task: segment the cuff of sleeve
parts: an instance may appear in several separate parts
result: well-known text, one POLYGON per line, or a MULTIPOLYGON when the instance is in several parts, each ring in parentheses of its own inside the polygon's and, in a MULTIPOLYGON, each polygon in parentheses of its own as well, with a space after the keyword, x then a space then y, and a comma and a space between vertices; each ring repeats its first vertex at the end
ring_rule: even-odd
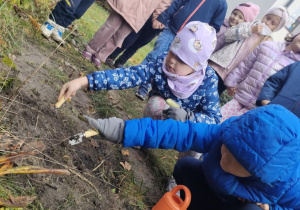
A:
POLYGON ((88 80, 88 84, 89 82, 87 89, 89 90, 93 90, 93 78, 92 74, 88 74, 90 75, 86 75, 86 76, 88 80))
POLYGON ((167 21, 168 20, 165 20, 160 14, 157 18, 158 21, 165 25, 166 25, 167 21))
POLYGON ((226 79, 224 83, 226 87, 236 87, 237 84, 236 83, 226 79))

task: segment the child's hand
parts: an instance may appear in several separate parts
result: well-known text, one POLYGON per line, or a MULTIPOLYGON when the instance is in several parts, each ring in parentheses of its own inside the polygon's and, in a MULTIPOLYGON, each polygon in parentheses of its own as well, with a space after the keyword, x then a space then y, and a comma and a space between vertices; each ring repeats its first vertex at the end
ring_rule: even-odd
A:
POLYGON ((254 203, 264 210, 270 210, 270 208, 268 204, 256 203, 254 203))
POLYGON ((262 105, 266 105, 270 103, 270 101, 268 100, 262 100, 261 103, 262 105))
POLYGON ((162 29, 166 26, 165 25, 161 23, 161 22, 156 19, 154 21, 153 19, 152 25, 153 29, 162 29))
POLYGON ((60 93, 58 97, 58 100, 62 97, 64 96, 65 99, 68 99, 75 95, 77 90, 80 90, 78 89, 83 88, 88 86, 88 82, 87 77, 80 77, 80 78, 73 80, 63 85, 61 89, 60 93))
POLYGON ((84 117, 91 126, 99 131, 99 133, 103 135, 106 139, 107 140, 114 143, 122 143, 123 141, 124 132, 125 126, 124 120, 118 118, 100 119, 94 119, 84 115, 83 117, 84 117))
POLYGON ((261 34, 264 26, 260 24, 253 26, 252 29, 252 34, 261 34))
POLYGON ((235 95, 237 88, 235 87, 227 87, 227 91, 228 95, 233 96, 235 95))

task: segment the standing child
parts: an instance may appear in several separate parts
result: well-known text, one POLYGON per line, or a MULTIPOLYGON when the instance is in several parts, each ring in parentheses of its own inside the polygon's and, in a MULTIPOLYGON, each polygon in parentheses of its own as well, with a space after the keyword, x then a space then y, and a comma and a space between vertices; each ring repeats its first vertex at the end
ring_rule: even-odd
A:
POLYGON ((98 67, 101 67, 101 62, 105 62, 107 58, 117 47, 121 47, 124 40, 132 31, 138 32, 140 30, 151 15, 159 6, 159 4, 164 4, 170 0, 130 0, 132 1, 124 0, 107 0, 107 3, 112 7, 112 11, 106 21, 101 27, 95 34, 93 38, 90 40, 82 54, 84 58, 89 60, 98 67))
POLYGON ((207 24, 196 21, 188 24, 177 36, 174 40, 170 49, 169 53, 165 53, 160 56, 155 63, 150 62, 146 65, 141 65, 125 68, 120 68, 112 70, 99 71, 66 83, 62 88, 60 92, 59 98, 63 97, 68 98, 82 87, 87 87, 91 90, 128 89, 139 85, 142 83, 152 83, 152 88, 151 96, 159 96, 164 99, 162 103, 158 103, 158 113, 153 113, 162 117, 164 108, 167 108, 166 112, 167 118, 184 121, 189 120, 194 122, 219 123, 221 117, 219 109, 219 97, 217 91, 217 77, 212 69, 207 66, 207 61, 216 45, 215 29, 207 24), (181 106, 180 108, 170 107, 168 109, 165 100, 171 98, 181 106))
MULTIPOLYGON (((298 85, 300 76, 300 62, 296 62, 293 64, 289 65, 270 77, 268 79, 265 83, 256 101, 256 105, 259 106, 270 104, 278 104, 283 106, 300 118, 300 86, 298 85)), ((299 38, 298 41, 299 43, 299 38)))
POLYGON ((114 66, 117 68, 123 66, 127 61, 131 57, 136 53, 138 49, 146 45, 147 44, 163 30, 164 29, 157 28, 153 23, 156 19, 163 11, 169 7, 172 2, 172 0, 166 0, 159 4, 159 7, 155 10, 151 16, 146 22, 139 32, 137 33, 133 31, 127 36, 122 44, 122 48, 117 48, 113 53, 109 55, 105 62, 106 64, 112 68, 114 66), (114 60, 119 56, 119 57, 115 62, 114 60), (120 57, 119 55, 122 53, 120 57))
POLYGON ((234 8, 234 9, 231 13, 230 17, 225 19, 221 27, 220 26, 220 30, 217 34, 217 44, 215 49, 213 53, 221 49, 226 44, 225 35, 226 31, 231 27, 239 25, 240 23, 249 22, 253 22, 259 13, 260 9, 259 6, 251 2, 247 2, 249 3, 243 3, 234 8))
POLYGON ((219 80, 218 89, 220 95, 226 88, 224 84, 224 81, 231 71, 237 67, 239 63, 243 61, 262 41, 270 40, 272 38, 269 35, 273 32, 280 30, 285 24, 288 18, 287 10, 283 7, 279 6, 280 7, 274 7, 269 10, 262 19, 261 22, 256 21, 254 22, 247 22, 241 23, 228 29, 225 34, 225 39, 226 43, 231 43, 226 45, 218 51, 213 54, 210 59, 209 64, 216 72, 218 76, 219 80))
MULTIPOLYGON (((172 120, 156 121, 147 118, 124 121, 118 118, 102 119, 97 120, 85 116, 90 125, 96 129, 110 142, 122 144, 126 147, 139 146, 149 148, 174 149, 180 151, 192 150, 205 153, 203 161, 188 157, 180 159, 175 166, 173 174, 177 183, 187 186, 191 192, 191 202, 188 210, 252 210, 256 209, 275 210, 300 209, 300 121, 295 115, 280 105, 271 105, 254 109, 239 117, 233 117, 218 125, 211 125, 204 123, 181 122, 172 120), (250 202, 245 204, 243 200, 250 202)), ((184 199, 183 192, 180 196, 184 199)))
POLYGON ((67 27, 74 21, 74 20, 82 18, 81 17, 86 11, 95 1, 96 0, 60 0, 50 14, 48 19, 41 27, 41 34, 47 38, 52 37, 55 41, 59 42, 63 42, 62 35, 67 27))
MULTIPOLYGON (((150 62, 156 62, 157 57, 161 54, 168 51, 171 43, 176 35, 188 22, 193 21, 200 21, 208 24, 214 27, 217 32, 219 31, 221 25, 224 20, 226 13, 227 8, 227 4, 226 0, 174 0, 171 5, 171 6, 158 16, 157 20, 153 22, 159 28, 165 28, 162 32, 158 37, 153 50, 149 53, 143 61, 142 64, 146 64, 150 62)), ((139 88, 136 94, 137 97, 144 101, 148 93, 148 84, 142 84, 139 88)))
POLYGON ((234 70, 229 74, 225 81, 225 84, 228 88, 228 92, 234 94, 234 99, 225 104, 221 109, 222 117, 222 122, 232 116, 238 116, 246 112, 251 109, 256 108, 255 104, 257 98, 264 83, 270 76, 279 71, 284 67, 296 61, 300 61, 300 44, 299 46, 300 35, 298 35, 290 42, 280 42, 266 41, 261 44, 234 70))

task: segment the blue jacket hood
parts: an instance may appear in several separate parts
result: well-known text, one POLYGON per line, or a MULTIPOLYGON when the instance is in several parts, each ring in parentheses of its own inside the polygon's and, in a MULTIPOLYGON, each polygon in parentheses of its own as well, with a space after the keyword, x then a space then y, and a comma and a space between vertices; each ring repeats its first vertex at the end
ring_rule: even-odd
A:
POLYGON ((252 111, 245 114, 241 117, 236 117, 226 124, 220 135, 221 140, 236 158, 251 174, 270 186, 275 186, 290 179, 295 173, 298 174, 300 169, 300 120, 296 116, 280 105, 269 105, 252 111))

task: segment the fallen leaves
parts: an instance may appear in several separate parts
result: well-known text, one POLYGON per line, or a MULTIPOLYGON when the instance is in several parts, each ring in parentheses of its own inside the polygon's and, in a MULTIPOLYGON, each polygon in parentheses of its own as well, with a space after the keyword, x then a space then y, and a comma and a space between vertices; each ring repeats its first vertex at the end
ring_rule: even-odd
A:
POLYGON ((125 170, 130 171, 131 169, 131 165, 126 161, 122 162, 120 162, 120 164, 125 170))
POLYGON ((10 207, 17 207, 24 208, 29 204, 33 202, 36 198, 36 196, 28 196, 16 197, 10 196, 9 199, 6 199, 0 198, 0 204, 1 206, 10 207))
POLYGON ((121 151, 122 155, 127 156, 131 155, 129 154, 131 153, 127 150, 123 149, 121 151))

